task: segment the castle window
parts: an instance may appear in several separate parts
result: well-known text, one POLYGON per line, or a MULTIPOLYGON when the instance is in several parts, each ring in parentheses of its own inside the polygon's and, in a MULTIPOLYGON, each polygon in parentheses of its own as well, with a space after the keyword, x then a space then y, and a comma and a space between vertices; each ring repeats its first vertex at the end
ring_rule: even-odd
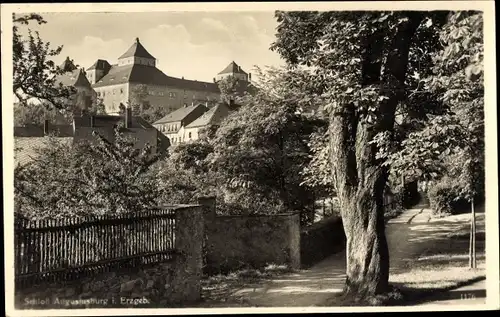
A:
POLYGON ((123 88, 121 88, 120 91, 121 94, 123 94, 123 88))
POLYGON ((191 139, 191 133, 190 131, 188 135, 189 139, 191 139))
POLYGON ((165 94, 163 92, 159 92, 159 95, 162 96, 165 94))

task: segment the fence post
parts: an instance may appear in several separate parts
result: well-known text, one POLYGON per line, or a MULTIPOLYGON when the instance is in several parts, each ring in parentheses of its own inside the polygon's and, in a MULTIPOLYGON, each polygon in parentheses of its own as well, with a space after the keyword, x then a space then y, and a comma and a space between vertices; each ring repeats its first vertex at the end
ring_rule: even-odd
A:
POLYGON ((175 238, 177 255, 175 261, 175 265, 170 298, 174 302, 193 302, 198 301, 201 297, 202 259, 202 243, 204 231, 204 220, 203 211, 200 206, 194 206, 176 210, 176 227, 175 231, 176 239, 175 238))

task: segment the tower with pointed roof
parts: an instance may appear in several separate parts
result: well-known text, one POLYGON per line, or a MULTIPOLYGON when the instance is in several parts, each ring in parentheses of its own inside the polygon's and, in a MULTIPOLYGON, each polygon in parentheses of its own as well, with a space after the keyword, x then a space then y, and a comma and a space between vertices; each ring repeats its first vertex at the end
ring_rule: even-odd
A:
POLYGON ((231 76, 240 80, 247 82, 251 79, 251 75, 242 70, 240 66, 233 61, 230 64, 220 72, 217 75, 217 81, 218 81, 229 76, 231 76))
POLYGON ((96 93, 93 89, 90 83, 84 70, 77 68, 73 61, 68 57, 64 61, 60 66, 64 73, 58 75, 55 80, 56 85, 60 84, 66 87, 72 87, 76 90, 74 95, 70 96, 70 100, 75 106, 74 111, 79 111, 83 109, 86 109, 91 106, 96 97, 96 93))
POLYGON ((96 83, 103 77, 107 74, 111 67, 111 66, 106 60, 98 59, 92 66, 87 69, 87 77, 89 81, 92 85, 96 83))
POLYGON ((140 42, 138 37, 136 38, 135 43, 123 54, 118 58, 118 66, 133 65, 133 64, 137 65, 141 65, 153 67, 156 67, 156 60, 144 47, 140 42))
POLYGON ((72 60, 67 56, 63 63, 62 63, 60 67, 65 73, 67 72, 71 72, 77 69, 77 68, 74 64, 72 60))

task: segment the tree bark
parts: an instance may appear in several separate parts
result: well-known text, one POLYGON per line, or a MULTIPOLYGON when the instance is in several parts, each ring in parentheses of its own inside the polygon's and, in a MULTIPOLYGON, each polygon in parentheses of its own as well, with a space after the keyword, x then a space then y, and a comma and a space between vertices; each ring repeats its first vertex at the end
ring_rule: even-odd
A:
MULTIPOLYGON (((347 261, 345 293, 354 295, 356 299, 363 300, 389 291, 389 254, 385 231, 383 195, 389 172, 376 158, 377 149, 375 144, 370 143, 375 135, 384 131, 393 132, 396 106, 404 96, 404 85, 411 39, 421 21, 421 13, 409 13, 407 21, 399 25, 386 50, 373 50, 380 52, 389 51, 377 69, 371 67, 369 72, 362 73, 370 78, 380 78, 378 83, 381 89, 381 94, 388 98, 378 103, 378 114, 374 124, 362 121, 356 108, 351 104, 345 105, 330 114, 330 133, 331 159, 333 163, 333 177, 341 207, 341 211, 346 238, 346 255, 347 261)), ((372 55, 363 58, 374 58, 372 55)))

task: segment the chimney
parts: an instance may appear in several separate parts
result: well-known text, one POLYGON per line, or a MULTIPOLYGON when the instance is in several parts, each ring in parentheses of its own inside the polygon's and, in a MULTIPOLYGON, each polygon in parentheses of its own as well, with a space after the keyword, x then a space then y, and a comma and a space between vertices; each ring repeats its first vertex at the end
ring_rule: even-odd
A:
POLYGON ((96 116, 92 115, 90 117, 90 127, 93 128, 95 127, 95 117, 96 116))
POLYGON ((125 127, 127 128, 131 128, 132 126, 132 111, 130 107, 127 107, 125 110, 125 127))
POLYGON ((48 135, 49 131, 49 120, 45 119, 43 128, 44 130, 44 135, 48 135))
POLYGON ((216 78, 214 76, 213 80, 214 84, 216 82, 216 78))

